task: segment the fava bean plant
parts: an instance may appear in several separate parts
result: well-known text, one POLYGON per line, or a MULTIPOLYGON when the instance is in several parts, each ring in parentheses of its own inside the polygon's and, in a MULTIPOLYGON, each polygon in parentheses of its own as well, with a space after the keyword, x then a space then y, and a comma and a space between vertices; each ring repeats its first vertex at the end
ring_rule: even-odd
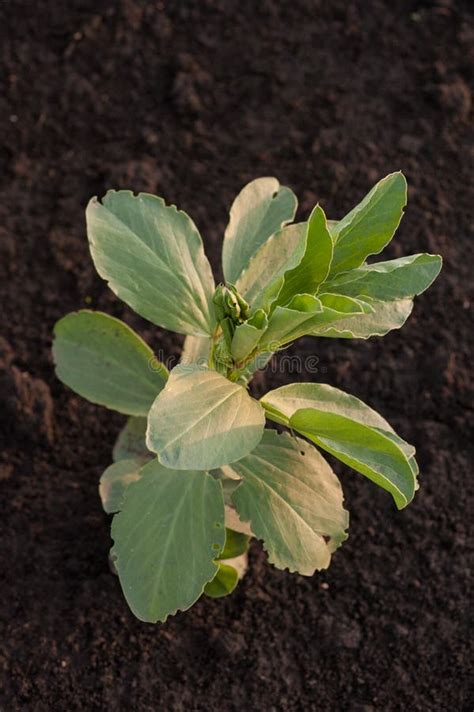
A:
POLYGON ((100 494, 105 512, 113 514, 111 558, 130 608, 141 621, 157 622, 191 606, 204 594, 217 597, 231 593, 243 573, 250 536, 260 539, 272 565, 308 576, 328 566, 333 553, 347 537, 348 517, 339 480, 321 453, 328 453, 389 492, 400 510, 412 501, 416 489, 418 472, 414 447, 401 438, 384 418, 359 399, 329 385, 313 382, 284 385, 255 400, 248 388, 253 375, 277 353, 301 337, 367 339, 401 327, 412 311, 414 297, 427 289, 441 270, 441 257, 421 253, 387 261, 366 261, 382 251, 394 235, 403 214, 407 196, 406 178, 399 172, 384 177, 342 220, 328 220, 320 204, 315 206, 306 222, 293 223, 297 205, 295 194, 272 177, 259 178, 246 185, 233 202, 223 242, 222 263, 225 282, 216 286, 198 229, 188 215, 157 196, 110 190, 101 201, 93 197, 86 210, 91 255, 98 273, 121 300, 154 325, 186 335, 181 362, 169 372, 135 331, 121 321, 98 311, 83 310, 66 315, 55 326, 53 351, 58 379, 85 398, 129 417, 113 448, 113 461, 100 478, 100 494))

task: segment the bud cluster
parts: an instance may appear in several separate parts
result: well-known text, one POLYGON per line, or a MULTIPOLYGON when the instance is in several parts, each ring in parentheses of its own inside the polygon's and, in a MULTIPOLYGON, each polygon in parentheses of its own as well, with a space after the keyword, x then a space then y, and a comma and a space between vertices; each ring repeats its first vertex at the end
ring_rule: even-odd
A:
POLYGON ((217 321, 222 331, 222 339, 215 344, 214 355, 217 363, 216 365, 220 364, 225 368, 231 367, 232 363, 231 349, 233 337, 237 326, 247 321, 250 315, 250 306, 238 292, 235 286, 229 283, 227 285, 221 284, 216 288, 213 298, 213 302, 217 321))

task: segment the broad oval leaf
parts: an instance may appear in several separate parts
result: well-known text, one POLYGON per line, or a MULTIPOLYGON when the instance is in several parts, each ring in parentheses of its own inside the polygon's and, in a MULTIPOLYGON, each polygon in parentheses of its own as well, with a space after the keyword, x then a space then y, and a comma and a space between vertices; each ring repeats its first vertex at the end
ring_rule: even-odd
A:
POLYGON ((133 482, 138 481, 141 477, 140 471, 144 464, 143 458, 132 458, 130 459, 123 459, 111 465, 105 470, 100 479, 99 492, 103 508, 106 513, 113 513, 117 512, 121 509, 126 489, 133 482))
POLYGON ((191 218, 174 206, 167 206, 162 198, 142 193, 135 197, 131 191, 108 191, 101 203, 95 197, 90 201, 86 213, 88 235, 92 257, 99 275, 108 282, 113 292, 139 314, 153 323, 179 333, 205 336, 211 334, 215 324, 212 302, 214 282, 210 266, 204 252, 201 236, 191 218))
POLYGON ((324 285, 325 291, 356 297, 369 297, 376 300, 385 301, 393 301, 419 295, 431 285, 441 271, 442 261, 441 256, 426 254, 418 254, 387 261, 366 265, 342 274, 324 285))
POLYGON ((397 172, 388 175, 376 184, 360 203, 343 218, 332 227, 331 233, 335 243, 333 258, 330 273, 330 277, 342 272, 359 267, 369 255, 378 254, 391 240, 401 220, 407 200, 407 186, 405 178, 401 172, 397 172))
POLYGON ((226 563, 218 562, 218 570, 213 580, 206 584, 203 592, 208 596, 214 598, 220 598, 231 594, 235 589, 239 580, 239 572, 232 566, 226 563))
POLYGON ((143 416, 147 414, 153 402, 166 383, 168 372, 164 365, 157 361, 152 351, 138 335, 122 321, 103 313, 84 310, 69 314, 57 322, 54 329, 53 354, 58 378, 77 393, 92 402, 128 415, 143 416))
POLYGON ((273 430, 266 430, 261 442, 249 455, 231 466, 242 479, 242 483, 238 485, 231 495, 233 503, 241 519, 250 522, 253 534, 262 540, 269 557, 269 561, 279 568, 311 576, 316 569, 328 568, 332 551, 347 538, 348 514, 342 506, 343 496, 339 481, 327 463, 312 445, 287 433, 279 434, 273 430))
POLYGON ((222 258, 224 275, 227 282, 235 283, 243 272, 248 266, 251 259, 263 244, 284 225, 292 221, 296 212, 297 204, 296 196, 289 188, 282 186, 276 178, 270 177, 265 177, 254 180, 245 186, 235 199, 230 211, 230 220, 225 232, 222 253, 222 258))
POLYGON ((304 255, 305 247, 306 223, 297 223, 285 227, 267 240, 251 260, 248 267, 242 274, 236 284, 237 289, 250 305, 253 311, 261 308, 267 311, 278 296, 283 284, 285 272, 292 269, 298 265, 304 255))
POLYGON ((143 462, 153 457, 152 453, 147 449, 145 440, 146 436, 147 420, 145 417, 135 417, 133 416, 128 418, 127 422, 120 432, 114 445, 112 454, 114 462, 132 458, 140 458, 143 462))
POLYGON ((366 339, 376 336, 383 336, 392 330, 401 328, 411 314, 413 307, 413 299, 404 299, 391 302, 376 301, 364 296, 364 302, 372 308, 369 312, 339 320, 333 325, 326 324, 315 328, 311 333, 315 336, 335 338, 357 338, 366 339))
POLYGON ((285 273, 283 286, 276 302, 280 305, 286 305, 293 296, 300 294, 316 294, 320 285, 325 281, 330 269, 333 253, 333 241, 327 226, 326 217, 322 208, 318 204, 312 212, 307 224, 306 233, 306 244, 304 256, 298 266, 285 273))
POLYGON ((398 507, 403 508, 412 500, 416 487, 416 481, 413 465, 408 461, 413 457, 414 449, 397 436, 387 421, 360 400, 324 384, 307 383, 285 386, 265 395, 261 401, 270 419, 286 425, 307 437, 325 450, 391 493, 398 507))
POLYGON ((257 445, 263 434, 265 416, 262 406, 250 396, 242 386, 231 382, 215 371, 195 366, 181 365, 172 370, 166 387, 152 405, 148 418, 147 447, 157 454, 161 463, 173 469, 185 469, 196 468, 206 470, 220 467, 243 457, 257 445))
POLYGON ((115 515, 112 525, 113 548, 112 553, 125 597, 133 613, 142 621, 149 622, 165 621, 168 616, 189 608, 201 595, 206 584, 214 578, 218 567, 214 560, 220 553, 225 543, 224 508, 221 483, 206 473, 199 471, 170 471, 154 459, 142 469, 140 479, 127 488, 120 513, 115 515))

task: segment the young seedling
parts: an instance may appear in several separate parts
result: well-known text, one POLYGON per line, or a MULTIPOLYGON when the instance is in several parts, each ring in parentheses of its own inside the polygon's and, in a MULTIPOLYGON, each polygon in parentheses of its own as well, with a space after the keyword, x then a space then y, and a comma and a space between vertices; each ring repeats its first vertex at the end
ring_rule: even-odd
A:
POLYGON ((412 500, 418 483, 414 447, 398 436, 387 421, 362 401, 331 386, 318 383, 298 383, 277 388, 256 401, 247 390, 251 377, 278 351, 304 335, 328 338, 371 338, 401 327, 413 308, 413 299, 431 284, 441 269, 441 257, 421 253, 389 261, 367 262, 369 256, 379 254, 395 234, 406 204, 406 180, 400 172, 383 178, 354 209, 339 221, 328 220, 318 204, 306 222, 292 224, 298 202, 293 192, 273 178, 260 178, 248 184, 234 200, 223 244, 224 283, 216 287, 199 232, 189 216, 155 196, 110 190, 101 201, 94 197, 87 207, 87 226, 92 258, 99 274, 119 298, 153 324, 186 335, 181 363, 169 372, 137 334, 124 323, 101 312, 85 310, 69 314, 56 324, 53 351, 58 377, 83 398, 130 416, 113 449, 113 462, 101 476, 100 493, 105 511, 113 514, 111 557, 130 608, 141 621, 156 622, 191 606, 203 593, 216 597, 231 593, 240 577, 250 535, 262 540, 270 562, 279 568, 309 576, 329 565, 332 554, 347 537, 348 518, 339 481, 320 451, 327 452, 389 492, 400 510, 412 500), (266 425, 266 420, 288 429, 282 433, 266 425))

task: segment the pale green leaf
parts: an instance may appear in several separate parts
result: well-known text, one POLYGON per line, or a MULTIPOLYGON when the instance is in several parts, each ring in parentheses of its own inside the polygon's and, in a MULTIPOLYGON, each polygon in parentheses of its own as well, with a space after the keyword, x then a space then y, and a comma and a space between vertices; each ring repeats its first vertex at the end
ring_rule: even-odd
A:
POLYGON ((335 244, 333 258, 329 277, 360 266, 369 255, 378 254, 391 240, 400 222, 407 199, 407 187, 405 178, 401 172, 390 174, 377 183, 361 202, 342 219, 333 226, 331 231, 335 244))
POLYGON ((316 411, 309 409, 297 412, 290 420, 290 426, 348 465, 391 493, 398 508, 404 508, 413 498, 416 484, 412 469, 402 449, 389 438, 378 431, 340 416, 316 411))
POLYGON ((225 543, 224 508, 221 483, 206 473, 199 471, 170 471, 155 460, 142 467, 141 478, 126 489, 121 512, 114 517, 112 528, 113 548, 112 553, 125 597, 133 613, 141 620, 147 622, 165 621, 168 616, 189 608, 201 595, 206 584, 214 578, 218 567, 214 560, 220 553, 225 543))
POLYGON ((285 273, 298 265, 304 255, 305 247, 306 223, 297 223, 285 227, 267 240, 251 260, 248 267, 242 274, 236 284, 237 289, 250 305, 254 311, 262 307, 267 312, 272 302, 276 299, 283 284, 283 277, 285 273))
POLYGON ((85 310, 69 314, 57 322, 54 329, 53 354, 58 378, 77 393, 92 402, 129 415, 146 415, 153 402, 166 383, 168 372, 164 365, 157 361, 152 351, 134 331, 120 320, 103 313, 85 310))
POLYGON ((114 513, 120 510, 122 506, 125 491, 131 483, 139 480, 141 476, 140 471, 144 464, 143 458, 134 458, 132 459, 123 459, 111 465, 105 470, 100 479, 99 492, 103 508, 106 513, 114 513))
POLYGON ((269 561, 279 568, 298 572, 305 575, 312 575, 316 569, 326 568, 329 564, 332 551, 347 537, 348 515, 342 506, 343 496, 339 481, 327 463, 312 445, 286 433, 279 435, 276 431, 266 430, 261 442, 248 456, 230 466, 243 480, 232 493, 232 500, 241 519, 249 522, 255 536, 262 540, 269 557, 269 561))
POLYGON ((274 351, 304 335, 311 334, 316 330, 346 319, 348 314, 362 314, 367 308, 363 303, 348 297, 341 297, 337 300, 325 296, 327 304, 318 298, 307 294, 294 296, 286 307, 277 306, 270 317, 268 327, 262 337, 259 348, 266 350, 274 351))
POLYGON ((240 459, 256 446, 262 437, 265 419, 263 408, 247 392, 242 386, 231 382, 215 371, 195 366, 180 365, 171 371, 167 386, 153 404, 148 417, 147 447, 157 454, 161 463, 173 469, 213 469, 240 459))
POLYGON ((231 527, 233 529, 250 537, 254 536, 249 524, 241 521, 234 507, 226 504, 225 509, 225 518, 226 526, 231 527))
POLYGON ((165 204, 162 198, 142 193, 135 197, 131 191, 109 191, 100 203, 95 197, 90 201, 86 212, 88 235, 92 257, 99 275, 108 282, 112 291, 139 314, 155 324, 180 333, 205 336, 211 334, 215 323, 212 300, 215 287, 210 266, 204 252, 201 237, 193 222, 185 213, 165 204))
POLYGON ((417 254, 398 259, 366 265, 339 275, 333 280, 324 285, 325 291, 356 297, 369 297, 376 300, 385 301, 393 301, 411 297, 420 294, 430 286, 440 272, 442 261, 439 256, 427 254, 417 254))
POLYGON ((180 362, 187 365, 196 364, 202 366, 208 365, 209 356, 212 343, 212 339, 209 337, 201 337, 188 335, 185 339, 181 356, 180 362))
POLYGON ((325 325, 317 327, 310 333, 315 336, 337 338, 358 338, 367 339, 374 336, 383 336, 392 330, 401 328, 410 315, 413 308, 413 301, 409 299, 404 299, 391 302, 384 302, 372 300, 365 296, 363 301, 372 308, 371 312, 342 319, 333 325, 325 325))
POLYGON ((273 353, 280 348, 303 335, 317 333, 317 329, 326 328, 330 325, 345 320, 350 315, 364 314, 372 311, 372 307, 365 302, 344 296, 321 294, 320 299, 309 295, 296 295, 286 307, 277 307, 270 317, 269 326, 263 333, 257 346, 259 350, 263 349, 246 367, 243 371, 239 382, 248 383, 257 370, 264 369, 272 357, 273 353))
POLYGON ((261 402, 272 419, 283 425, 288 426, 291 416, 298 410, 311 408, 344 416, 359 423, 390 433, 397 442, 401 441, 387 420, 377 412, 358 398, 328 384, 314 383, 294 383, 275 389, 262 397, 261 402))
POLYGON ((146 435, 147 419, 144 417, 135 417, 133 416, 128 418, 127 422, 120 432, 114 445, 112 454, 114 462, 126 459, 135 458, 139 458, 144 462, 152 457, 152 453, 147 449, 145 439, 146 435))
POLYGON ((235 199, 230 211, 230 220, 225 232, 222 253, 222 258, 224 275, 227 282, 235 283, 243 272, 249 265, 251 259, 265 242, 285 225, 293 220, 297 206, 297 198, 289 188, 280 185, 277 179, 272 177, 265 177, 254 180, 245 186, 235 199))
POLYGON ((267 394, 261 400, 270 419, 296 430, 345 463, 391 493, 399 509, 405 506, 413 499, 416 484, 414 472, 409 460, 413 455, 414 449, 395 434, 386 420, 359 400, 327 385, 307 383, 285 386, 267 394))
POLYGON ((239 577, 238 571, 232 566, 228 564, 219 562, 218 565, 218 570, 213 580, 206 584, 203 592, 208 596, 214 598, 220 598, 231 594, 235 589, 238 583, 239 577))
POLYGON ((293 296, 300 294, 316 294, 320 285, 324 282, 329 272, 333 253, 333 241, 327 227, 325 213, 318 204, 312 212, 307 224, 305 253, 298 266, 285 273, 283 286, 276 303, 283 306, 289 302, 293 296))
POLYGON ((242 361, 251 354, 257 345, 266 329, 268 324, 267 316, 263 310, 257 310, 253 316, 246 322, 237 326, 232 340, 231 351, 233 359, 237 363, 242 361))

